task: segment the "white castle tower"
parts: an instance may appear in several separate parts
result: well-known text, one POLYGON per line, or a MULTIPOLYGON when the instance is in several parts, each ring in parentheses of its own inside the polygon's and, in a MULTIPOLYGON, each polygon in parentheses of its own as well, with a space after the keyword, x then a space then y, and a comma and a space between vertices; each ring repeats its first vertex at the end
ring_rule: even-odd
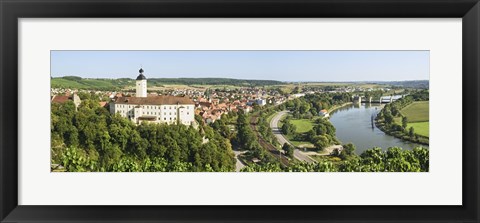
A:
POLYGON ((147 97, 147 80, 145 76, 143 74, 144 70, 142 68, 139 70, 139 74, 140 73, 136 79, 136 97, 147 97))

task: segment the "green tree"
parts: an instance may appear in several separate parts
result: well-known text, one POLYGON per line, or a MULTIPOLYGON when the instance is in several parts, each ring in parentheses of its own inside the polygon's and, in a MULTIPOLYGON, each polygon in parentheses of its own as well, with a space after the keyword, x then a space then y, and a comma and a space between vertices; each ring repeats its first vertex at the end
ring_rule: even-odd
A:
POLYGON ((285 156, 286 155, 293 158, 294 152, 295 147, 294 149, 294 147, 287 143, 284 143, 283 147, 282 145, 282 150, 286 151, 285 152, 285 156))
POLYGON ((414 129, 415 128, 411 127, 409 129, 409 134, 410 138, 413 138, 415 135, 414 129))
POLYGON ((330 145, 330 142, 328 138, 324 135, 319 135, 314 137, 314 141, 313 143, 315 147, 319 150, 323 150, 324 149, 330 145))
POLYGON ((194 117, 196 121, 199 125, 204 125, 204 123, 203 119, 200 115, 196 114, 195 115, 194 117))
POLYGON ((282 129, 282 133, 286 135, 292 134, 296 132, 296 126, 291 123, 287 118, 284 122, 284 123, 281 128, 282 129))
POLYGON ((394 119, 394 117, 389 112, 385 114, 384 113, 384 118, 385 122, 387 125, 391 125, 393 123, 394 119))
POLYGON ((343 145, 343 152, 347 154, 348 155, 354 155, 355 153, 354 154, 356 147, 355 149, 355 145, 351 143, 350 143, 343 145))
POLYGON ((403 116, 402 117, 402 126, 405 130, 406 129, 408 124, 408 120, 407 117, 403 116))
POLYGON ((301 103, 299 107, 299 110, 300 114, 307 114, 305 113, 309 112, 310 108, 310 104, 306 102, 302 103, 301 103))

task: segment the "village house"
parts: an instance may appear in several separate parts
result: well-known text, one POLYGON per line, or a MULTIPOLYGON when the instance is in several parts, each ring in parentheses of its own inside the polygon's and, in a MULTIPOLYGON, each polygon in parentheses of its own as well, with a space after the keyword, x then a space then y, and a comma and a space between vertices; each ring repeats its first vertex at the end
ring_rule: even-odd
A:
POLYGON ((64 103, 68 101, 73 101, 74 104, 77 109, 80 104, 81 104, 81 100, 77 94, 75 93, 71 95, 68 93, 65 94, 67 95, 55 95, 51 97, 51 103, 64 103))
POLYGON ((328 111, 324 109, 319 112, 319 116, 324 117, 329 117, 328 111))

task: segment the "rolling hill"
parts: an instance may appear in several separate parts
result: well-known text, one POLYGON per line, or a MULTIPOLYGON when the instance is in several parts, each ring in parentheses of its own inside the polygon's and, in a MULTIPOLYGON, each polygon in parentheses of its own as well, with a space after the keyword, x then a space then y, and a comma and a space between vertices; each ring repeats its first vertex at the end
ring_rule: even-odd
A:
MULTIPOLYGON (((134 87, 135 83, 134 79, 123 78, 115 79, 104 79, 100 78, 96 79, 92 78, 83 78, 75 76, 67 76, 63 77, 51 78, 51 87, 54 88, 88 89, 95 90, 115 90, 127 87, 134 87)), ((157 86, 178 84, 183 85, 222 85, 245 86, 254 86, 271 85, 284 84, 280 81, 268 80, 249 80, 225 78, 152 78, 148 80, 149 85, 157 86)))

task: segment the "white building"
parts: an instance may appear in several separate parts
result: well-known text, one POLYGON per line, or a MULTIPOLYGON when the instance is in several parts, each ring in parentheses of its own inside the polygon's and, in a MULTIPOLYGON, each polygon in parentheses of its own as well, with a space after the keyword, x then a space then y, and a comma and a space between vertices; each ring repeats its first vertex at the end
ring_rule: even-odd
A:
POLYGON ((247 105, 252 106, 255 104, 260 105, 258 106, 262 106, 266 105, 266 100, 264 99, 258 98, 260 99, 252 99, 247 102, 247 105))
POLYGON ((117 113, 129 119, 135 123, 138 124, 144 121, 158 123, 193 125, 195 121, 194 116, 194 109, 195 103, 187 97, 167 96, 147 96, 147 80, 143 73, 143 69, 140 69, 139 74, 136 80, 136 97, 119 97, 112 103, 110 103, 110 112, 113 114, 117 113))
POLYGON ((291 97, 296 98, 304 97, 305 95, 305 93, 299 93, 291 95, 291 97))
POLYGON ((267 104, 265 99, 263 99, 259 98, 261 99, 256 99, 256 101, 255 101, 258 105, 263 106, 267 104))

